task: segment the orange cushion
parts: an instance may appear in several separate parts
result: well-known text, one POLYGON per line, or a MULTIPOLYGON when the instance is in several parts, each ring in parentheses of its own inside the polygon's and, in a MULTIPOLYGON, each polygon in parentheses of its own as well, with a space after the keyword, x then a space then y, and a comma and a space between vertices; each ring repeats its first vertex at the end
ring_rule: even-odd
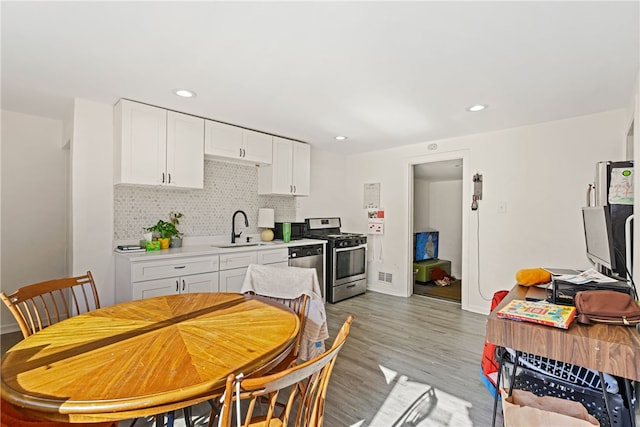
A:
POLYGON ((541 268, 532 268, 530 269, 523 269, 519 270, 516 274, 516 282, 521 285, 530 286, 551 282, 551 274, 547 271, 541 268))

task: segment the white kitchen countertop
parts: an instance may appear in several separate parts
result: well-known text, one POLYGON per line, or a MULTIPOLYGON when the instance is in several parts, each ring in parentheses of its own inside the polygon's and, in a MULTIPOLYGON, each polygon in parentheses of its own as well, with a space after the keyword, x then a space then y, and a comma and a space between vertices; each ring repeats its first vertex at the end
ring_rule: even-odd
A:
MULTIPOLYGON (((289 243, 285 243, 281 240, 276 240, 269 242, 262 242, 260 241, 247 244, 245 243, 239 243, 237 247, 227 248, 219 247, 214 244, 203 243, 197 244, 187 244, 180 248, 172 248, 156 251, 141 252, 129 254, 114 251, 114 255, 126 257, 132 262, 176 258, 189 256, 212 255, 217 255, 229 253, 250 252, 315 244, 326 244, 326 240, 310 239, 303 239, 299 240, 293 240, 289 243)), ((219 245, 229 245, 229 243, 219 243, 219 245)))

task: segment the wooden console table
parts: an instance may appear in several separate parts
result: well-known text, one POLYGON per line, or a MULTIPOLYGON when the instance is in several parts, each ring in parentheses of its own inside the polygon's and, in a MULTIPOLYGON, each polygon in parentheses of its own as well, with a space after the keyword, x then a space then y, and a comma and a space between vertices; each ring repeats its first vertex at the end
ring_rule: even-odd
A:
POLYGON ((504 299, 487 318, 486 337, 489 342, 499 346, 581 366, 636 381, 640 381, 640 332, 637 327, 611 326, 602 324, 582 325, 574 321, 567 330, 531 323, 498 318, 495 313, 513 299, 525 299, 527 287, 516 285, 504 299))
MULTIPOLYGON (((527 287, 516 285, 497 307, 488 316, 486 330, 486 339, 498 347, 507 348, 579 366, 625 378, 626 386, 630 387, 630 381, 640 381, 640 331, 639 327, 613 326, 601 324, 583 325, 574 321, 567 330, 531 323, 498 318, 496 312, 514 299, 525 299, 527 287)), ((603 394, 610 420, 610 414, 603 383, 603 394)), ((631 425, 635 427, 635 415, 631 412, 631 425)), ((493 421, 494 425, 497 400, 496 394, 493 421)), ((626 403, 633 409, 632 401, 626 403)))

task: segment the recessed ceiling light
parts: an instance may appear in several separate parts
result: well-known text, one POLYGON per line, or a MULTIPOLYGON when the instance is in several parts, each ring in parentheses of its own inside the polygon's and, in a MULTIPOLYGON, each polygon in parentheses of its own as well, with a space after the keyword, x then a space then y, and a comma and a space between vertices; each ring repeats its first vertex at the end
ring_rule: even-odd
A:
POLYGON ((196 93, 192 91, 185 89, 177 89, 173 92, 177 95, 181 97, 187 98, 191 98, 196 96, 196 93))
POLYGON ((467 111, 472 112, 478 112, 483 110, 487 108, 487 106, 486 105, 478 104, 476 105, 474 105, 467 108, 467 111))
POLYGON ((348 138, 345 136, 336 136, 335 139, 338 140, 345 140, 348 138))

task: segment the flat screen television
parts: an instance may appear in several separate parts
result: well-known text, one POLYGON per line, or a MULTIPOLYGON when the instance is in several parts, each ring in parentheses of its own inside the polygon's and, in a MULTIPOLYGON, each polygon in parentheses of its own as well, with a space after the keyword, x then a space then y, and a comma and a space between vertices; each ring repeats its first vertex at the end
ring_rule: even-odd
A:
POLYGON ((582 207, 582 213, 586 246, 586 253, 591 262, 611 270, 616 269, 615 262, 614 247, 613 243, 611 222, 608 210, 606 206, 597 206, 593 207, 582 207))
POLYGON ((416 262, 438 258, 438 250, 439 232, 434 230, 435 231, 427 231, 414 233, 414 261, 416 262))

